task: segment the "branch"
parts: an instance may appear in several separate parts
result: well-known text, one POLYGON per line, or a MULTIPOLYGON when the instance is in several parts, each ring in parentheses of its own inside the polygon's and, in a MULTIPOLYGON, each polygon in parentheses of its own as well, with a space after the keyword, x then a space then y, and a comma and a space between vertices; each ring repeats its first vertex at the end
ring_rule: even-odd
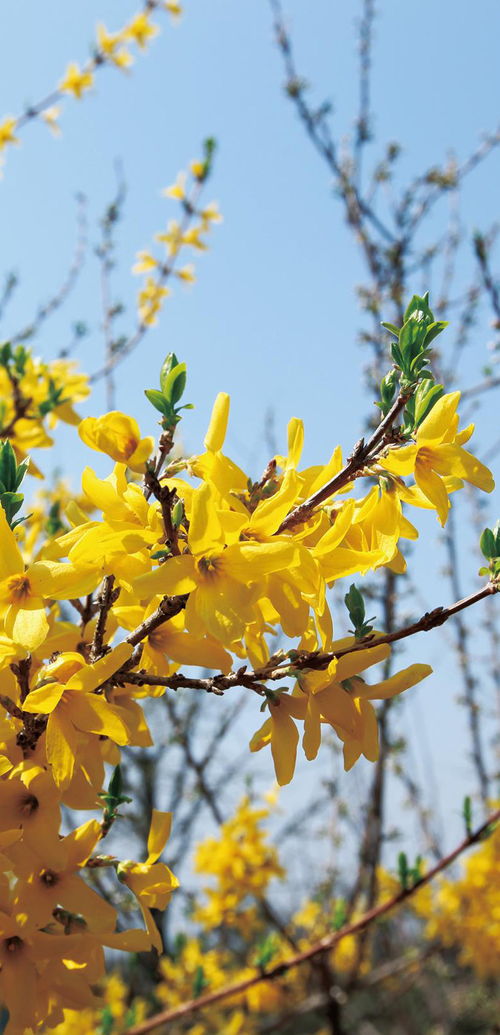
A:
POLYGON ((100 659, 108 648, 103 646, 108 614, 112 606, 116 601, 121 589, 114 589, 115 576, 111 574, 104 577, 97 600, 98 609, 97 618, 92 645, 90 650, 89 663, 91 664, 100 659))
MULTIPOLYGON (((500 584, 490 582, 480 590, 448 607, 438 607, 426 613, 417 621, 399 630, 381 635, 371 634, 347 647, 331 652, 300 652, 292 659, 288 656, 278 661, 276 656, 260 669, 248 672, 245 665, 227 674, 221 673, 210 677, 198 678, 176 673, 170 676, 152 675, 145 671, 129 672, 125 667, 118 671, 113 678, 119 684, 126 682, 136 685, 164 686, 173 690, 184 688, 196 689, 222 696, 226 690, 239 686, 249 688, 261 696, 266 696, 265 681, 277 681, 292 676, 299 670, 310 669, 326 669, 332 660, 358 651, 370 649, 383 644, 396 642, 422 631, 428 631, 445 623, 449 618, 470 606, 500 591, 500 584)), ((187 594, 182 597, 165 597, 156 612, 126 638, 128 642, 136 646, 152 631, 178 613, 186 606, 187 594)))
POLYGON ((362 438, 356 445, 344 468, 322 488, 294 509, 284 520, 277 531, 277 535, 306 520, 314 509, 344 487, 355 477, 360 473, 365 465, 376 460, 378 453, 387 445, 387 436, 395 421, 402 412, 414 390, 412 387, 400 392, 388 413, 379 424, 366 444, 362 438))
POLYGON ((161 625, 179 613, 185 608, 187 600, 187 594, 174 597, 170 597, 166 596, 161 602, 156 611, 151 615, 126 638, 126 641, 135 647, 152 632, 161 625))
POLYGON ((160 1012, 144 1022, 129 1029, 129 1035, 144 1035, 161 1025, 193 1013, 233 996, 240 995, 263 980, 272 980, 332 949, 344 938, 359 933, 374 922, 411 898, 417 891, 450 865, 466 850, 483 839, 500 819, 500 808, 489 816, 487 820, 444 857, 410 888, 403 889, 387 901, 366 912, 362 917, 315 943, 307 949, 288 958, 266 970, 258 971, 252 976, 231 984, 174 1008, 160 1012))

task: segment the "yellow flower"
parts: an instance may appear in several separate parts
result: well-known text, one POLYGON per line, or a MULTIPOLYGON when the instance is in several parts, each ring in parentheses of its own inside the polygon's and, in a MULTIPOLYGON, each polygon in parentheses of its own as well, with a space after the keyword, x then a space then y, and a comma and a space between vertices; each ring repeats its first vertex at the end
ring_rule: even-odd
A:
POLYGON ((59 564, 49 561, 36 562, 26 569, 14 535, 7 522, 4 510, 0 506, 0 534, 2 545, 0 556, 0 613, 3 617, 6 632, 10 638, 30 650, 39 647, 46 637, 49 628, 45 610, 45 601, 48 597, 67 599, 88 593, 97 586, 99 578, 91 568, 77 569, 70 564, 59 564))
POLYGON ((63 92, 71 93, 75 98, 80 99, 85 91, 90 89, 93 85, 94 79, 92 72, 87 68, 81 69, 77 63, 70 63, 67 68, 65 77, 59 84, 59 89, 63 92))
POLYGON ((213 490, 206 483, 192 494, 188 545, 191 552, 169 558, 155 570, 134 580, 134 592, 142 599, 156 593, 168 594, 191 593, 186 608, 186 628, 196 636, 208 633, 225 646, 229 648, 244 635, 246 625, 258 619, 254 605, 259 593, 258 583, 262 576, 291 566, 295 559, 295 545, 291 542, 278 541, 269 543, 234 542, 226 547, 224 530, 218 515, 213 490))
POLYGON ((122 45, 124 36, 123 32, 113 34, 109 34, 104 26, 101 22, 97 27, 97 37, 98 49, 105 58, 119 68, 126 69, 133 63, 133 57, 122 45))
POLYGON ((458 433, 459 416, 456 412, 461 392, 454 392, 441 397, 417 430, 414 444, 390 450, 387 455, 379 460, 380 465, 391 473, 404 476, 413 473, 418 487, 436 510, 442 527, 446 523, 450 506, 447 487, 442 476, 450 476, 467 481, 486 492, 491 492, 495 486, 490 470, 461 446, 470 438, 474 429, 474 424, 458 433))
MULTIPOLYGON (((64 653, 44 669, 46 682, 29 693, 23 706, 25 711, 49 716, 46 731, 46 752, 54 780, 59 787, 64 788, 71 782, 77 758, 81 751, 81 733, 89 733, 108 737, 115 743, 122 745, 128 743, 129 735, 121 714, 101 695, 93 692, 114 674, 131 657, 132 649, 127 643, 122 643, 93 665, 87 665, 79 653, 64 653)), ((85 750, 90 751, 89 738, 85 739, 85 750)))
POLYGON ((162 950, 162 943, 159 931, 151 913, 151 908, 165 909, 173 890, 179 886, 179 882, 170 869, 163 863, 157 862, 170 835, 172 818, 172 814, 158 811, 153 810, 148 840, 148 856, 144 864, 126 860, 118 866, 117 873, 118 877, 137 897, 151 943, 160 954, 162 950))
POLYGON ((158 266, 158 262, 150 252, 144 250, 137 253, 137 262, 132 268, 132 274, 139 274, 149 272, 158 266))
POLYGON ((52 842, 56 841, 60 825, 60 793, 49 771, 32 762, 21 762, 10 773, 7 779, 3 779, 0 784, 0 831, 22 828, 24 843, 35 848, 46 840, 52 842))
POLYGON ((37 925, 44 926, 50 922, 53 909, 58 905, 75 914, 82 914, 90 931, 114 931, 116 920, 116 910, 85 883, 78 874, 78 870, 83 867, 101 837, 101 824, 94 818, 78 827, 64 838, 51 840, 45 833, 35 846, 18 845, 10 852, 20 884, 16 890, 15 904, 19 911, 28 914, 37 925))
POLYGON ((186 181, 187 177, 185 172, 179 172, 176 182, 172 185, 162 190, 162 195, 171 198, 182 201, 186 196, 186 181))
POLYGON ((141 439, 139 427, 134 419, 118 411, 112 411, 98 418, 86 418, 82 420, 78 428, 79 435, 83 442, 95 450, 105 453, 115 460, 125 464, 131 469, 139 473, 143 473, 145 469, 145 461, 152 455, 154 448, 154 439, 150 437, 141 439))
MULTIPOLYGON (((378 731, 376 715, 370 701, 386 699, 404 691, 430 674, 433 670, 427 665, 413 665, 388 679, 370 687, 358 674, 388 657, 390 653, 390 646, 383 644, 362 650, 355 651, 331 662, 327 671, 301 673, 292 695, 281 693, 268 703, 270 716, 249 742, 251 751, 257 751, 270 743, 278 784, 289 784, 294 774, 299 735, 293 718, 304 722, 303 749, 308 760, 316 758, 321 742, 321 724, 330 724, 344 744, 344 761, 346 770, 350 769, 362 753, 371 761, 378 759, 378 731)), ((354 637, 349 637, 330 644, 329 650, 340 650, 354 644, 354 637)))
POLYGON ((176 0, 164 0, 164 7, 166 11, 170 13, 174 17, 180 17, 182 13, 182 7, 181 3, 176 0))
POLYGON ((17 118, 9 116, 5 118, 3 122, 0 125, 0 152, 9 144, 18 143, 18 139, 14 134, 17 124, 17 118))
POLYGON ((158 27, 151 24, 147 13, 143 12, 136 15, 128 24, 123 31, 123 35, 137 43, 141 49, 145 49, 149 41, 157 35, 159 31, 158 27))
POLYGON ((163 299, 170 294, 170 290, 152 278, 148 277, 143 288, 139 293, 138 298, 138 306, 139 316, 142 322, 148 326, 156 325, 157 317, 162 305, 163 299))

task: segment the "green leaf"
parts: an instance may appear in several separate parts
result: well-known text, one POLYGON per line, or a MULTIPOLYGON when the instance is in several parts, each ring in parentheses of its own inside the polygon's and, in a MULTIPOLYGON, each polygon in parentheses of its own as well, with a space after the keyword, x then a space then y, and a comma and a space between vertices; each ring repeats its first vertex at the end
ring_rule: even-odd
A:
POLYGON ((428 328, 424 343, 427 348, 436 337, 445 330, 448 325, 448 321, 434 321, 428 328))
POLYGON ((464 798, 463 804, 463 808, 462 812, 467 836, 470 837, 472 833, 472 806, 471 797, 467 795, 464 798))
POLYGON ((480 539, 480 548, 483 555, 487 560, 495 559, 497 555, 497 548, 496 537, 491 529, 487 528, 482 532, 480 539))
POLYGON ((381 326, 387 330, 397 338, 395 339, 399 339, 399 330, 394 324, 387 322, 381 322, 381 326))
POLYGON ((0 443, 0 479, 4 486, 6 491, 14 492, 18 487, 17 478, 17 463, 14 451, 9 440, 0 443))
POLYGON ((341 898, 338 898, 335 903, 334 912, 332 920, 332 926, 335 931, 340 930, 345 924, 347 920, 347 908, 345 899, 341 898))
MULTIPOLYGON (((365 615, 365 606, 363 596, 355 584, 352 584, 344 599, 353 627, 353 632, 356 639, 361 639, 370 633, 373 627, 367 623, 365 615)), ((373 619, 369 619, 368 622, 373 621, 373 619)))
POLYGON ((423 296, 414 295, 408 305, 404 315, 404 324, 412 317, 420 318, 419 314, 422 314, 422 318, 427 318, 431 323, 434 319, 432 311, 429 305, 429 294, 428 292, 423 296))
POLYGON ((185 363, 180 363, 171 369, 162 386, 163 393, 173 407, 180 399, 185 389, 187 377, 185 363))
POLYGON ((174 528, 178 528, 183 520, 184 514, 184 506, 182 500, 178 499, 174 505, 171 512, 171 516, 172 524, 174 528))
POLYGON ((160 385, 162 392, 164 392, 166 380, 172 369, 178 365, 179 363, 175 353, 168 353, 162 365, 160 373, 160 385))
POLYGON ((172 417, 172 408, 169 402, 160 391, 154 389, 149 390, 145 390, 144 393, 156 410, 166 417, 172 417))
POLYGON ((208 986, 209 983, 206 978, 203 967, 199 964, 195 972, 192 989, 192 994, 194 999, 198 998, 208 986))
POLYGON ((407 857, 405 852, 400 852, 398 856, 398 875, 401 886, 403 890, 407 890, 409 885, 409 870, 407 857))

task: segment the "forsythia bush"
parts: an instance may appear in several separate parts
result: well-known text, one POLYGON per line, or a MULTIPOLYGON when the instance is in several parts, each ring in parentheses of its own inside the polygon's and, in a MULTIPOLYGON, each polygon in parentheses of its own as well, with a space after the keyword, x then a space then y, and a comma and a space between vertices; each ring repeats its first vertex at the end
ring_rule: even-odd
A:
MULTIPOLYGON (((272 457, 260 478, 245 472, 223 452, 230 407, 227 394, 217 396, 201 454, 185 458, 173 450, 186 382, 186 366, 170 353, 162 366, 159 387, 145 392, 160 417, 160 435, 143 434, 133 418, 117 410, 81 420, 73 407, 88 396, 88 380, 66 359, 44 364, 27 347, 5 343, 0 349, 0 945, 0 1001, 8 1013, 5 1035, 46 1030, 93 1032, 102 1013, 126 1028, 149 1012, 143 1000, 134 1001, 133 1017, 119 977, 104 978, 104 949, 163 952, 154 910, 164 911, 179 881, 161 858, 171 830, 172 814, 153 809, 143 861, 119 858, 103 850, 103 843, 125 803, 120 763, 122 748, 146 748, 154 743, 143 705, 153 716, 155 698, 180 687, 218 697, 238 687, 251 694, 263 715, 249 732, 251 752, 270 747, 278 784, 288 784, 293 778, 299 741, 307 760, 316 758, 325 729, 342 743, 346 771, 361 757, 376 761, 379 751, 376 703, 401 694, 428 676, 431 667, 416 662, 384 680, 368 682, 364 673, 390 656, 392 641, 417 631, 412 627, 390 636, 370 626, 360 589, 353 583, 345 598, 352 626, 350 634, 335 638, 327 591, 338 581, 386 567, 399 574, 407 568, 401 543, 419 534, 408 513, 434 509, 442 527, 448 519, 451 495, 468 483, 488 493, 494 488, 490 472, 466 447, 474 426, 459 429, 459 392, 446 393, 429 368, 433 341, 446 325, 434 319, 427 297, 412 297, 400 328, 390 324, 392 365, 380 385, 380 422, 344 463, 339 446, 313 467, 301 468, 304 427, 298 418, 289 421, 287 455, 272 457), (60 420, 76 427, 83 444, 112 461, 106 478, 85 467, 77 497, 62 483, 40 493, 30 508, 24 501, 25 477, 43 475, 31 458, 31 449, 52 446, 51 433, 60 420), (95 877, 103 870, 136 899, 142 926, 117 930, 117 912, 95 877), (278 634, 286 645, 271 651, 278 634)), ((285 873, 260 824, 268 814, 244 800, 217 840, 199 847, 197 867, 213 880, 193 916, 205 932, 230 923, 234 937, 258 936, 260 903, 271 880, 285 873)), ((183 249, 203 250, 209 226, 220 218, 214 203, 200 208, 199 193, 209 173, 214 144, 208 140, 203 158, 165 192, 180 203, 183 217, 155 236, 167 257, 140 251, 134 271, 147 277, 138 295, 138 327, 122 353, 135 346, 158 316, 172 274, 184 282, 194 279, 192 264, 173 269, 183 249)), ((72 62, 50 99, 0 124, 0 151, 12 145, 26 122, 40 115, 55 132, 65 97, 83 98, 102 64, 124 70, 157 33, 154 11, 181 12, 178 2, 147 0, 142 11, 114 34, 100 25, 93 55, 83 67, 72 62)), ((194 936, 179 946, 178 956, 161 960, 157 1002, 171 1004, 226 981, 232 954, 224 944, 207 945, 194 936)), ((277 986, 258 984, 235 1007, 223 1030, 230 1035, 253 1031, 246 1010, 265 1011, 283 996, 303 994, 306 979, 299 975, 277 986)), ((477 599, 499 589, 500 531, 487 529, 481 539, 487 582, 477 599)), ((324 918, 316 902, 306 901, 296 920, 296 944, 324 932, 324 918)), ((257 950, 256 966, 285 954, 285 939, 257 950)), ((335 955, 335 966, 349 968, 356 944, 347 940, 335 955)), ((215 1013, 191 1032, 219 1032, 221 1014, 215 1013)), ((439 608, 420 628, 440 624, 448 616, 439 608)), ((471 935, 464 952, 473 952, 475 916, 471 907, 471 935)), ((448 894, 450 907, 465 891, 456 885, 448 894)))
MULTIPOLYGON (((377 717, 372 703, 400 694, 430 674, 429 665, 413 664, 382 682, 368 683, 362 674, 389 655, 390 644, 366 622, 362 595, 353 585, 346 597, 354 634, 335 640, 326 589, 339 579, 387 565, 399 573, 406 567, 399 542, 418 536, 403 507, 433 508, 444 525, 451 496, 466 481, 489 492, 494 487, 489 471, 464 447, 474 428, 459 429, 458 392, 447 394, 435 383, 427 365, 430 342, 439 330, 426 298, 413 297, 392 347, 394 366, 381 385, 381 421, 366 444, 361 442, 344 466, 338 447, 326 464, 300 469, 304 426, 295 418, 288 425, 288 455, 274 457, 256 482, 223 453, 230 400, 223 393, 216 399, 202 454, 184 459, 171 454, 186 380, 186 367, 170 354, 162 368, 159 389, 145 392, 161 415, 161 438, 143 437, 135 420, 118 411, 78 422, 79 436, 90 449, 106 454, 115 463, 108 477, 100 480, 89 466, 83 471, 81 499, 71 499, 63 512, 52 505, 44 527, 37 512, 22 518, 26 436, 31 434, 47 445, 46 421, 77 420, 70 403, 86 394, 85 381, 66 366, 41 367, 25 352, 4 347, 0 357, 7 396, 0 459, 0 566, 2 719, 0 829, 3 866, 0 993, 9 1013, 8 1034, 61 1024, 64 1009, 90 1006, 103 971, 105 946, 132 952, 163 947, 150 909, 164 909, 178 881, 161 858, 170 830, 172 815, 153 810, 145 860, 138 862, 102 854, 101 846, 123 802, 119 748, 153 743, 141 702, 182 686, 219 695, 239 685, 254 693, 268 716, 249 744, 254 752, 270 744, 279 784, 292 780, 300 729, 306 758, 316 758, 325 726, 343 742, 346 770, 363 754, 374 762, 378 753, 377 717), (85 874, 102 867, 110 868, 137 899, 145 927, 116 931, 116 910, 85 881, 85 874), (93 817, 60 836, 61 808, 66 812, 103 809, 101 821, 93 817), (279 629, 297 645, 270 655, 269 642, 279 629), (178 672, 181 666, 202 666, 215 674, 203 679, 178 672), (37 401, 40 382, 49 388, 47 403, 37 401), (105 764, 116 766, 106 791, 105 764), (367 479, 367 490, 353 493, 367 479)), ((199 921, 216 924, 221 906, 241 922, 241 895, 254 893, 281 869, 256 832, 238 861, 226 854, 224 840, 252 827, 246 803, 223 830, 223 843, 200 849, 200 868, 213 870, 219 883, 199 912, 199 921)), ((486 545, 492 589, 498 577, 497 533, 488 532, 486 545)))

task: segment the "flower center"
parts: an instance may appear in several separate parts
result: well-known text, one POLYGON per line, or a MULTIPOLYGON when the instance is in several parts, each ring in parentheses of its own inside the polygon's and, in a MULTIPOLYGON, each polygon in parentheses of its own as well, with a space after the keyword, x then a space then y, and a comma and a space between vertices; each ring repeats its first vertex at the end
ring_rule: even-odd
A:
POLYGON ((32 815, 39 807, 39 801, 35 796, 31 794, 26 794, 22 799, 20 805, 19 810, 23 816, 28 817, 32 815))
POLYGON ((59 874, 49 869, 45 869, 40 872, 39 877, 41 883, 48 887, 52 887, 56 885, 59 881, 59 874))
POLYGON ((27 599, 31 594, 31 587, 29 578, 25 575, 17 575, 11 577, 8 581, 7 588, 11 603, 17 603, 27 599))
POLYGON ((138 442, 135 437, 130 437, 124 441, 123 446, 123 453, 127 460, 134 453, 138 446, 138 442))
POLYGON ((203 556, 197 559, 197 565, 201 576, 207 578, 212 578, 221 572, 221 557, 209 557, 203 556))

